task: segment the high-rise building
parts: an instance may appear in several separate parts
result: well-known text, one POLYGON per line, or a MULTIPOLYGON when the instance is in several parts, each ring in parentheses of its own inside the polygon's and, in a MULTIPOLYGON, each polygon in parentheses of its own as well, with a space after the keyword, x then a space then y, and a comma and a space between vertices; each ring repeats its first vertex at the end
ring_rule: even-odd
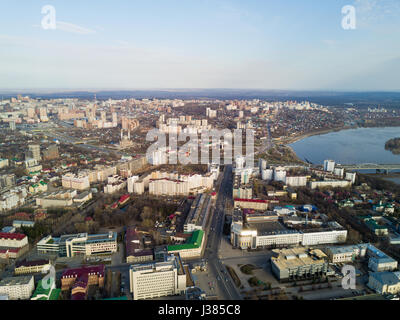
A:
POLYGON ((324 163, 324 171, 333 172, 335 168, 335 162, 332 160, 325 160, 324 163))
POLYGON ((217 115, 217 111, 215 110, 210 109, 212 108, 207 108, 206 111, 206 116, 210 118, 215 118, 217 115))
POLYGON ((38 161, 42 160, 41 159, 40 149, 40 145, 29 145, 28 148, 28 157, 25 158, 32 158, 37 160, 38 161))
POLYGON ((31 107, 27 108, 27 114, 28 118, 34 118, 35 116, 35 109, 31 107))
POLYGON ((0 189, 3 188, 8 188, 13 186, 16 185, 16 178, 15 174, 2 174, 4 175, 0 175, 0 189))
POLYGON ((13 132, 16 128, 16 126, 15 121, 10 121, 9 123, 9 127, 13 132))
POLYGON ((40 120, 43 122, 47 122, 48 120, 47 112, 47 108, 43 107, 42 106, 39 110, 40 120))

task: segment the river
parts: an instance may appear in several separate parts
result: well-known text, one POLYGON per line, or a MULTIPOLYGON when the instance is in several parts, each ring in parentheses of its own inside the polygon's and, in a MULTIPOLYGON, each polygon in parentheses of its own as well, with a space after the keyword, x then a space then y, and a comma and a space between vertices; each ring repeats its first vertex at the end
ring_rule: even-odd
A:
POLYGON ((295 151, 299 158, 306 159, 315 164, 322 164, 325 159, 332 159, 338 163, 345 164, 378 163, 376 164, 395 164, 400 163, 400 155, 395 155, 385 149, 385 144, 387 140, 400 136, 400 127, 384 127, 382 128, 363 128, 351 129, 308 137, 289 145, 295 151))

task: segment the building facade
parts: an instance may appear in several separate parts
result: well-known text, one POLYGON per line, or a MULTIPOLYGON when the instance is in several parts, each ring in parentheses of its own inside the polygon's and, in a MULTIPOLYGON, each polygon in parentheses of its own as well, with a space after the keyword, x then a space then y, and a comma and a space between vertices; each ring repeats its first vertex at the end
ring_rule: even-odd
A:
POLYGON ((165 257, 163 262, 150 263, 148 264, 132 265, 129 270, 130 280, 130 291, 133 295, 133 300, 148 299, 159 297, 184 294, 186 287, 186 278, 187 276, 180 257, 172 254, 165 257))

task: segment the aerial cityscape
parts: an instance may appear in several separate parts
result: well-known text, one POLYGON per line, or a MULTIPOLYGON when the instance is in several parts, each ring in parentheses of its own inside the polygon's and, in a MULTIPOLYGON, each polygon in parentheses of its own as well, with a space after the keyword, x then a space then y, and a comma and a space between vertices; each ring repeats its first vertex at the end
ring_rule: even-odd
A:
MULTIPOLYGON (((21 26, 12 27, 7 16, 0 24, 0 113, 0 300, 127 300, 163 301, 157 314, 204 315, 240 315, 240 302, 268 300, 400 300, 400 118, 399 43, 389 43, 393 32, 381 30, 399 17, 400 7, 393 1, 338 1, 334 4, 314 3, 316 20, 336 21, 334 25, 310 32, 313 23, 297 26, 299 39, 295 37, 296 13, 303 14, 310 6, 289 1, 284 5, 272 0, 247 4, 243 1, 170 3, 176 11, 156 0, 151 4, 137 3, 130 22, 124 21, 133 4, 118 0, 113 8, 103 0, 95 10, 73 1, 29 2, 20 16, 21 26), (268 36, 264 28, 292 17, 294 23, 270 37, 271 57, 262 43, 251 59, 246 57, 256 48, 257 36, 268 36), (208 301, 202 310, 169 308, 167 302, 208 301), (345 62, 351 50, 355 57, 371 41, 375 47, 369 56, 355 58, 353 66, 345 62), (275 9, 276 20, 263 24, 261 9, 275 9), (163 13, 176 20, 185 11, 182 21, 168 22, 163 30, 163 13), (344 44, 356 41, 338 58, 339 42, 344 44), (232 21, 232 33, 223 38, 226 21, 232 21), (221 300, 232 301, 216 311, 211 306, 221 300), (371 26, 384 14, 388 15, 375 31, 371 26), (79 25, 59 20, 69 18, 88 22, 79 25), (121 29, 125 22, 135 35, 126 40, 129 34, 121 29), (154 27, 146 21, 154 9, 154 27), (197 38, 178 45, 191 33, 197 38), (100 25, 108 10, 109 24, 100 25), (162 36, 170 31, 170 45, 162 36), (215 47, 213 58, 204 52, 215 47), (378 61, 383 51, 388 60, 378 61), (309 45, 309 57, 302 51, 309 45), (357 14, 357 25, 351 18, 357 14), (291 38, 295 43, 282 43, 291 38)), ((13 4, 1 4, 0 8, 12 10, 13 4)))

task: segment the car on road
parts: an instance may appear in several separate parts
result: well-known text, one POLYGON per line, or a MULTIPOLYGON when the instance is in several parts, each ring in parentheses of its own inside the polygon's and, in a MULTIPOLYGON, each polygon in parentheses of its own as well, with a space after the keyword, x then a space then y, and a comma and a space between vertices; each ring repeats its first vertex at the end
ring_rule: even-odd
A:
POLYGON ((218 276, 217 275, 217 280, 220 281, 222 279, 218 276))

